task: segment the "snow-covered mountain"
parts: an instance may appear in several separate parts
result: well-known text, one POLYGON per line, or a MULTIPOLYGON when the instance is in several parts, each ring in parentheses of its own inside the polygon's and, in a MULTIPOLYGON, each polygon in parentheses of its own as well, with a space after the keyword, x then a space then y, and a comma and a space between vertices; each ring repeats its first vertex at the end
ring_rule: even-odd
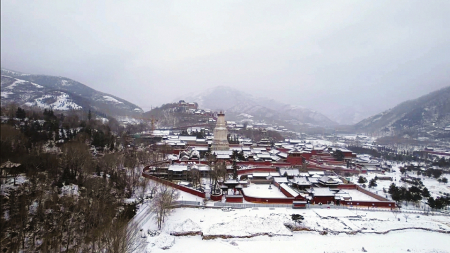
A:
POLYGON ((91 110, 111 116, 135 116, 140 115, 143 111, 141 108, 121 98, 95 90, 83 84, 65 77, 61 77, 42 75, 31 75, 5 69, 1 69, 1 105, 13 102, 21 106, 31 106, 63 111, 72 110, 91 110))
POLYGON ((355 125, 356 129, 358 130, 374 132, 379 131, 398 131, 407 129, 410 130, 420 130, 429 131, 443 129, 450 124, 450 86, 446 87, 416 99, 407 101, 400 104, 395 107, 361 121, 355 125))
POLYGON ((288 121, 295 125, 301 125, 303 124, 319 126, 332 126, 337 124, 321 113, 302 107, 283 103, 267 98, 254 97, 253 95, 228 87, 219 86, 196 95, 183 97, 184 101, 197 102, 200 108, 215 110, 223 110, 228 114, 235 115, 244 114, 252 116, 255 120, 276 121, 288 121))

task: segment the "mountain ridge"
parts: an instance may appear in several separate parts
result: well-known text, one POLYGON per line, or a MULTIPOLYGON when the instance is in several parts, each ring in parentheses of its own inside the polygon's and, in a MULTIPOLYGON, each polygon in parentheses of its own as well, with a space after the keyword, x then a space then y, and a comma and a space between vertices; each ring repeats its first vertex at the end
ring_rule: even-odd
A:
POLYGON ((226 86, 216 86, 200 93, 196 95, 189 95, 184 97, 183 100, 197 102, 201 108, 215 110, 223 110, 232 115, 247 114, 253 116, 255 120, 276 121, 288 121, 295 125, 300 125, 304 124, 312 126, 316 126, 325 127, 337 125, 337 123, 333 121, 326 116, 318 112, 304 107, 282 103, 270 98, 257 97, 242 91, 226 86))
POLYGON ((399 131, 407 129, 411 130, 423 128, 443 128, 450 124, 450 86, 448 86, 432 92, 415 99, 405 101, 392 108, 375 115, 367 118, 355 124, 355 129, 362 131, 368 131, 372 132, 383 131, 399 131))
POLYGON ((93 110, 111 116, 140 116, 144 111, 138 106, 134 104, 116 96, 96 90, 84 84, 69 78, 46 75, 39 75, 29 74, 2 68, 1 71, 1 91, 2 105, 13 102, 23 106, 30 106, 64 111, 67 110, 93 110))

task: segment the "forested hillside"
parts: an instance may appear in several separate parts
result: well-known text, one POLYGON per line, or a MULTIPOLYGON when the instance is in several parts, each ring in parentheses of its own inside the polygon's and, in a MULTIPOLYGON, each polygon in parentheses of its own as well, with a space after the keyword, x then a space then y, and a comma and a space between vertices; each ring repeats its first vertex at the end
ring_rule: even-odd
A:
POLYGON ((112 119, 106 124, 94 120, 94 116, 88 113, 55 114, 52 110, 38 111, 27 111, 19 107, 2 108, 1 141, 1 151, 0 162, 1 166, 0 219, 0 244, 1 252, 104 252, 126 252, 131 235, 127 227, 128 220, 135 214, 135 205, 125 205, 125 199, 136 196, 136 189, 147 183, 140 176, 142 165, 148 163, 152 158, 150 153, 143 149, 133 148, 127 136, 133 129, 121 127, 112 119))

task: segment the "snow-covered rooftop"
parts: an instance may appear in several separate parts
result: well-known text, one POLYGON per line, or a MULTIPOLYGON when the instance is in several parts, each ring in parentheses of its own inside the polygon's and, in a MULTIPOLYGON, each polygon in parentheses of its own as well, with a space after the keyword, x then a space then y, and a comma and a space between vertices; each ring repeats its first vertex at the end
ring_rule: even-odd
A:
POLYGON ((330 190, 329 188, 319 188, 315 187, 311 189, 311 190, 315 197, 316 196, 334 196, 335 194, 335 192, 330 190))
POLYGON ((290 187, 284 183, 283 183, 279 186, 285 190, 294 197, 298 196, 299 194, 294 190, 290 187))
POLYGON ((355 189, 347 189, 339 191, 340 194, 346 193, 351 197, 352 201, 358 201, 356 200, 363 201, 378 201, 378 200, 362 192, 355 189))

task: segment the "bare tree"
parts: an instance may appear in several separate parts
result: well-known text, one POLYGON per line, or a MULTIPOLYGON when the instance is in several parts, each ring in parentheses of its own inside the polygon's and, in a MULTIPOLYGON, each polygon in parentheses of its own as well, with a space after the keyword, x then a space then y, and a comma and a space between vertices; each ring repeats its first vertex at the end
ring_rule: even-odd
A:
POLYGON ((159 152, 162 153, 162 159, 163 161, 166 157, 166 155, 171 153, 173 149, 172 148, 172 147, 166 144, 165 144, 161 146, 159 146, 159 152))
POLYGON ((177 190, 173 188, 163 184, 159 184, 157 187, 156 193, 154 197, 153 204, 152 208, 150 210, 155 214, 155 218, 159 229, 161 229, 162 225, 164 222, 165 218, 169 215, 171 211, 173 206, 173 202, 178 198, 179 194, 177 190))
POLYGON ((399 210, 398 210, 394 208, 394 209, 391 210, 392 214, 393 214, 395 219, 397 219, 398 213, 399 215, 399 210))
POLYGON ((160 161, 160 153, 156 150, 152 150, 150 156, 151 156, 150 160, 151 158, 151 162, 156 162, 160 161))
POLYGON ((130 169, 135 168, 138 164, 138 162, 137 151, 133 150, 126 150, 124 158, 124 166, 130 168, 130 169))
POLYGON ((201 181, 200 173, 198 169, 192 169, 188 172, 194 188, 196 188, 201 184, 200 179, 201 181))
POLYGON ((83 143, 77 142, 69 142, 63 146, 63 154, 61 158, 62 164, 63 169, 64 167, 64 172, 67 174, 64 176, 72 179, 76 179, 82 172, 86 172, 85 169, 89 167, 92 163, 90 158, 91 156, 89 151, 88 146, 83 143))
POLYGON ((158 187, 158 183, 152 180, 149 180, 149 184, 148 187, 150 190, 150 197, 152 200, 155 195, 156 195, 158 187))
POLYGON ((129 222, 129 223, 125 220, 120 219, 116 219, 111 225, 108 229, 106 233, 103 237, 105 241, 105 248, 107 252, 118 253, 124 253, 143 252, 145 245, 145 240, 140 237, 140 233, 137 222, 129 222))
POLYGON ((139 186, 141 191, 139 191, 139 193, 138 197, 141 197, 139 198, 144 199, 145 195, 146 192, 149 187, 149 184, 151 180, 147 179, 149 178, 141 177, 139 182, 139 186))
POLYGON ((26 136, 17 129, 12 126, 2 124, 0 130, 1 141, 0 139, 1 147, 1 155, 0 153, 1 162, 5 162, 9 159, 13 158, 13 160, 21 161, 22 155, 27 152, 27 144, 28 140, 26 136))
POLYGON ((213 181, 213 186, 212 193, 215 194, 217 193, 217 186, 220 180, 224 179, 226 175, 226 167, 225 163, 216 163, 212 166, 210 174, 213 181))
POLYGON ((4 111, 6 112, 6 116, 7 116, 11 119, 15 117, 16 116, 15 114, 17 110, 18 105, 15 103, 11 103, 6 106, 6 110, 2 110, 2 115, 4 111))
POLYGON ((110 174, 118 169, 123 167, 123 163, 124 157, 123 159, 123 154, 115 153, 110 153, 112 154, 107 154, 102 157, 99 161, 99 164, 102 168, 105 173, 110 174))
POLYGON ((149 151, 148 151, 142 150, 144 151, 138 151, 136 155, 138 160, 138 164, 141 165, 145 165, 143 166, 149 165, 149 164, 151 161, 151 156, 149 151))
POLYGON ((403 213, 404 218, 405 217, 407 223, 409 216, 409 214, 407 213, 403 213))

